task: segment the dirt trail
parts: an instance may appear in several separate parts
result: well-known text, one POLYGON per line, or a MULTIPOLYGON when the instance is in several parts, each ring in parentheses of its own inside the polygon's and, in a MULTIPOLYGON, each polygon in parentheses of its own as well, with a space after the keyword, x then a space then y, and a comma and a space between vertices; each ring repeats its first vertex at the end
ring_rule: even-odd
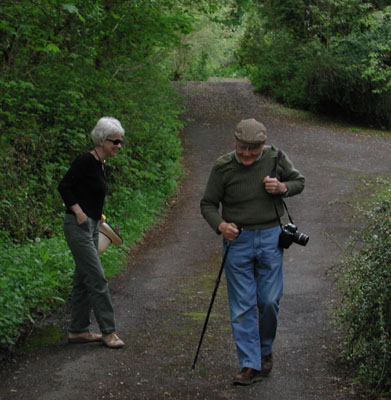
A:
POLYGON ((333 365, 331 348, 333 336, 327 312, 334 288, 324 272, 339 258, 338 246, 324 234, 331 235, 338 241, 345 239, 351 226, 349 203, 362 176, 389 174, 391 169, 391 140, 354 134, 344 130, 305 123, 280 116, 261 98, 254 96, 249 83, 240 81, 208 83, 188 83, 177 87, 188 99, 187 117, 192 117, 183 134, 186 174, 180 193, 172 209, 161 225, 150 233, 143 244, 132 255, 127 269, 110 282, 119 333, 126 343, 126 347, 117 351, 109 350, 98 344, 68 346, 64 335, 60 341, 17 359, 0 375, 0 399, 58 400, 83 399, 261 399, 265 400, 348 399, 351 395, 338 383, 339 376, 333 365), (263 122, 268 130, 268 141, 285 150, 298 168, 307 178, 306 190, 300 195, 288 200, 288 206, 301 231, 310 235, 310 242, 306 248, 294 244, 285 254, 285 293, 282 301, 278 334, 275 344, 275 367, 270 377, 255 385, 245 388, 231 386, 231 378, 239 370, 230 328, 224 278, 221 284, 195 372, 190 370, 220 263, 221 239, 209 227, 199 214, 199 202, 212 163, 217 156, 232 149, 232 128, 240 119, 254 117, 263 122))

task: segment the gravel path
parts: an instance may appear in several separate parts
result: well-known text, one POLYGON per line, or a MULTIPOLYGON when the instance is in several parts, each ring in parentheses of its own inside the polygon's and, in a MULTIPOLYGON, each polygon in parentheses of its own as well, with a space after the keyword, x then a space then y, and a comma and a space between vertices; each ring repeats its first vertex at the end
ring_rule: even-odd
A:
POLYGON ((68 346, 64 336, 60 341, 18 358, 3 371, 0 377, 0 399, 58 400, 85 399, 255 399, 271 400, 348 399, 354 397, 341 383, 340 371, 335 368, 332 345, 335 336, 329 322, 328 312, 334 293, 333 284, 325 273, 341 254, 337 242, 342 243, 351 228, 351 202, 362 176, 389 175, 391 170, 391 140, 352 133, 346 129, 308 123, 282 116, 265 100, 253 95, 251 85, 244 81, 177 84, 177 90, 185 95, 188 103, 186 118, 191 118, 183 134, 186 174, 180 193, 167 217, 131 255, 128 268, 110 283, 119 331, 126 344, 122 350, 112 351, 98 344, 68 346), (231 334, 224 278, 221 284, 195 371, 191 367, 221 260, 221 239, 209 227, 199 214, 199 203, 212 163, 217 156, 231 150, 233 127, 240 119, 254 117, 264 123, 268 130, 268 141, 285 150, 296 166, 307 178, 306 189, 302 194, 288 200, 288 206, 300 231, 309 234, 310 241, 306 248, 294 244, 285 254, 285 292, 281 306, 279 329, 275 345, 275 367, 270 377, 250 387, 233 387, 230 381, 239 368, 231 334))

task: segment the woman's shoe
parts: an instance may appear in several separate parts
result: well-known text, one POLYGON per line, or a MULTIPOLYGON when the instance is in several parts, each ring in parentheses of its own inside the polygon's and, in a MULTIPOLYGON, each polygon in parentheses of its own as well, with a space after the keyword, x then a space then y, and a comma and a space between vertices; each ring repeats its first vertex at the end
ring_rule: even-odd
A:
POLYGON ((68 335, 68 343, 84 343, 97 342, 101 341, 102 337, 102 335, 97 333, 89 332, 75 333, 69 332, 68 335))
POLYGON ((104 334, 102 337, 102 341, 104 345, 110 348, 114 349, 118 349, 124 346, 124 343, 118 336, 115 332, 113 332, 105 336, 104 334))

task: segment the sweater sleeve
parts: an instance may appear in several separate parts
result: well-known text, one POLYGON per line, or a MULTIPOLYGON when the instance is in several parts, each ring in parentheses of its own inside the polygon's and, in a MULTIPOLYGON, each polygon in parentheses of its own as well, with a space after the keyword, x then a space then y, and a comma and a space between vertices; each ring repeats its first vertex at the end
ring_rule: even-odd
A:
POLYGON ((83 171, 83 160, 79 157, 73 161, 70 167, 59 184, 58 189, 63 200, 65 204, 68 209, 72 206, 76 204, 78 201, 74 193, 73 189, 78 183, 80 179, 81 171, 83 171))
POLYGON ((200 202, 201 213, 204 218, 216 233, 220 234, 218 227, 220 223, 224 221, 219 212, 220 202, 222 201, 224 192, 223 181, 223 177, 221 173, 217 169, 215 165, 211 171, 209 177, 203 196, 200 202))
POLYGON ((302 192, 304 188, 305 180, 304 176, 295 168, 290 160, 286 154, 286 153, 282 152, 282 156, 277 169, 277 173, 281 182, 285 183, 288 189, 287 197, 293 196, 298 194, 302 192))

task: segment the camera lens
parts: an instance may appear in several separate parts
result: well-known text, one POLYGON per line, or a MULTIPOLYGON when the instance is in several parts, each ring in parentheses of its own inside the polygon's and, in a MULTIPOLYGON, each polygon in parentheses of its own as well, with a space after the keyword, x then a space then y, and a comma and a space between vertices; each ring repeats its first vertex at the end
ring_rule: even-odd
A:
POLYGON ((298 244, 304 246, 308 243, 309 239, 309 236, 303 233, 297 232, 296 232, 293 238, 293 241, 298 244))

